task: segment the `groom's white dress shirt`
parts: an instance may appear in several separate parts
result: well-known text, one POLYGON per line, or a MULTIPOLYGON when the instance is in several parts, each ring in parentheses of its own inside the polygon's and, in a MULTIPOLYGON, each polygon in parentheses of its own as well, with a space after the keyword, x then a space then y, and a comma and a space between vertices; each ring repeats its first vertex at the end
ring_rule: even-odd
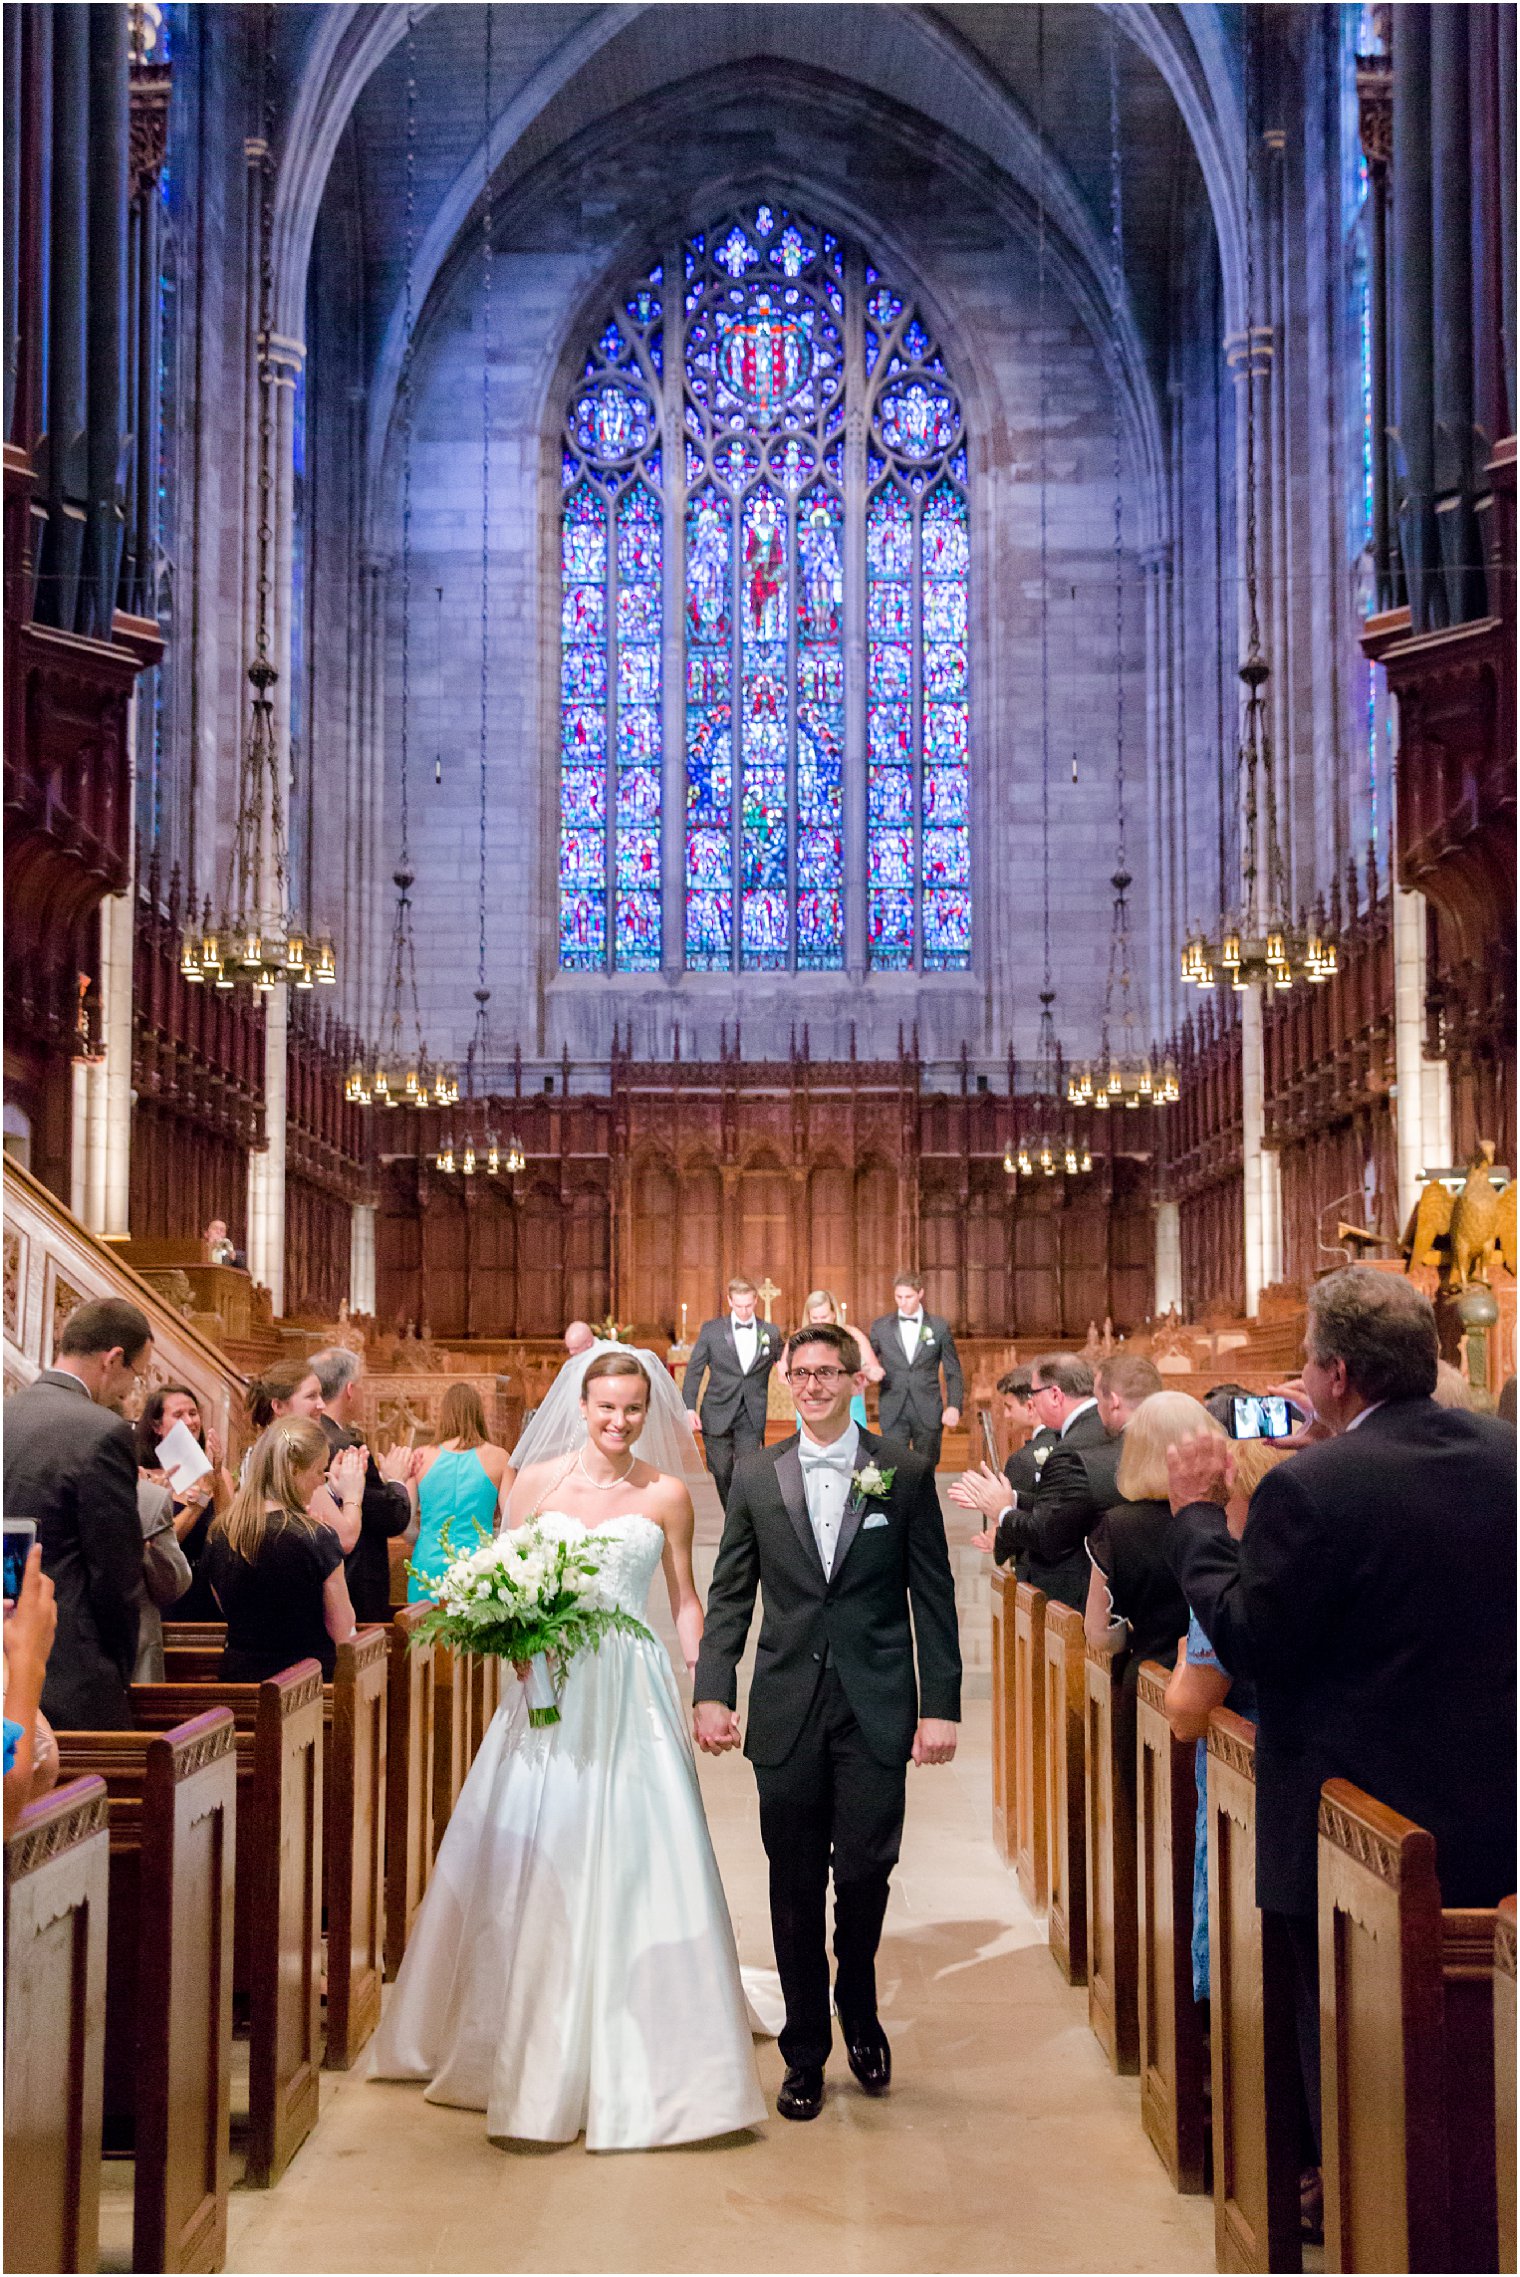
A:
POLYGON ((899 1331, 906 1359, 911 1363, 918 1349, 923 1325, 923 1314, 921 1309, 910 1316, 899 1314, 899 1331))
POLYGON ((799 1432, 799 1453, 809 1518, 826 1578, 830 1576, 859 1450, 859 1427, 852 1421, 839 1439, 825 1446, 812 1439, 804 1427, 799 1432))
POLYGON ((747 1373, 754 1363, 758 1344, 758 1322, 754 1319, 742 1321, 731 1315, 731 1323, 741 1370, 747 1373))

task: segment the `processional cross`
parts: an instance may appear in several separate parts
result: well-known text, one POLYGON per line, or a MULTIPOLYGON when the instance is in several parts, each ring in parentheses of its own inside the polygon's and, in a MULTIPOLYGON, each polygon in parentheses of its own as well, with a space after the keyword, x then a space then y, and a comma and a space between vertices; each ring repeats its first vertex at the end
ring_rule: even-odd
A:
POLYGON ((757 1293, 763 1304, 765 1321, 772 1324, 772 1307, 774 1302, 782 1293, 781 1289, 767 1276, 759 1286, 757 1293))

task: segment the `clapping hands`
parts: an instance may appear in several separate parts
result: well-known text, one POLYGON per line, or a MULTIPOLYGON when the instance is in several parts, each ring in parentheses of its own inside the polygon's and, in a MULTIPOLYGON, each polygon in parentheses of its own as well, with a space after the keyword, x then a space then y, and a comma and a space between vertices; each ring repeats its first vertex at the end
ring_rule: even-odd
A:
POLYGON ((358 1502, 362 1496, 366 1462, 365 1450, 359 1446, 341 1449, 331 1464, 327 1475, 329 1490, 340 1504, 358 1502))
POLYGON ((407 1484, 415 1477, 420 1465, 422 1451, 398 1445, 377 1459, 380 1476, 389 1483, 407 1484))
POLYGON ((1016 1499, 1006 1478, 985 1460, 976 1470, 968 1471, 953 1482, 947 1491, 949 1499, 959 1507, 978 1512, 994 1525, 1002 1511, 1016 1499))

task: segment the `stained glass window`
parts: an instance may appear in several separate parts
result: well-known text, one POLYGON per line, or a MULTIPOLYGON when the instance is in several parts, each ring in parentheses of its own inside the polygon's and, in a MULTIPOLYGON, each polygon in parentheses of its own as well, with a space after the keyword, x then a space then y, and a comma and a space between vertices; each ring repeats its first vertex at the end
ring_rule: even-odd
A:
POLYGON ((842 970, 847 960, 847 786, 864 782, 865 837, 850 860, 865 926, 860 953, 875 970, 962 970, 970 965, 967 462, 960 402, 923 316, 850 244, 776 201, 734 210, 683 244, 613 305, 572 389, 565 426, 562 566, 560 964, 571 971, 642 971, 673 960, 703 971, 842 970), (683 916, 680 943, 662 938, 662 846, 679 841, 683 916), (666 752, 662 726, 665 673, 683 686, 681 751, 666 752), (864 658, 863 684, 847 715, 846 656, 864 658))

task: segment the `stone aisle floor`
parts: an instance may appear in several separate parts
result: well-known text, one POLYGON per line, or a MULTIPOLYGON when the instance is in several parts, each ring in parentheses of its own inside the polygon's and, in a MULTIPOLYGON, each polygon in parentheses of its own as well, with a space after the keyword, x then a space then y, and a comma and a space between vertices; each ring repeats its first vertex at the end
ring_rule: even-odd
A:
MULTIPOLYGON (((966 1545, 970 1523, 948 1510, 969 1673, 961 1752, 949 1770, 910 1774, 907 1832, 881 1954, 882 2015, 895 2049, 896 2083, 889 2100, 867 2101, 836 2054, 825 2113, 807 2127, 772 2120, 755 2133, 658 2153, 590 2156, 579 2147, 503 2150, 487 2142, 481 2115, 429 2106, 417 2088, 325 2074, 319 2128, 274 2192, 233 2194, 229 2271, 1187 2271, 1213 2268, 1211 2203, 1176 2197, 1140 2128, 1137 2082, 1113 2077, 1086 2026, 1085 1995, 1065 1986, 990 1839, 986 1560, 966 1545)), ((749 1767, 734 1757, 700 1764, 704 1794, 744 1961, 770 1965, 764 1865, 749 1767)), ((719 1523, 710 1489, 698 1513, 698 1585, 706 1589, 719 1523)), ((758 2050, 762 2084, 772 2096, 782 2073, 776 2048, 758 2050)))

